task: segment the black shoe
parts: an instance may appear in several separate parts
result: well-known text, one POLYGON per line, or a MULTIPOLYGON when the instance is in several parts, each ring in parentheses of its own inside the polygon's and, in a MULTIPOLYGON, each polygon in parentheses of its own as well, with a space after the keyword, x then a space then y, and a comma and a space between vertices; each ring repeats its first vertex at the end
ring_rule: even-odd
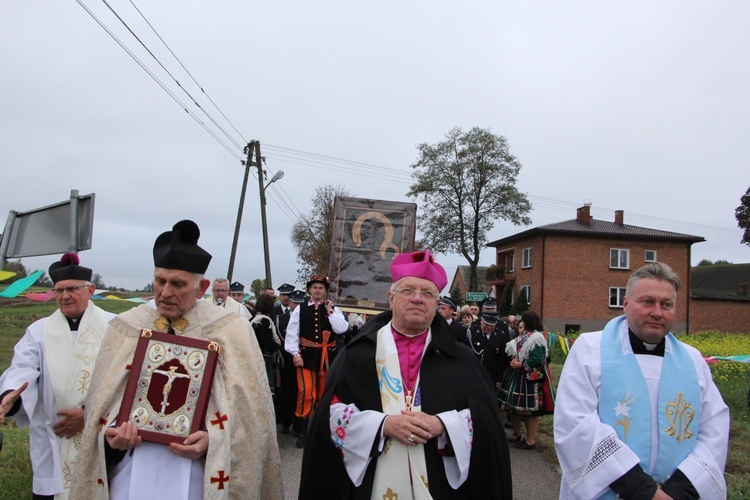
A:
POLYGON ((519 449, 526 450, 532 450, 536 448, 535 444, 529 444, 525 441, 527 440, 523 440, 515 443, 514 447, 519 449))
POLYGON ((515 437, 507 437, 507 441, 510 443, 519 443, 523 440, 523 436, 519 435, 515 437))
POLYGON ((296 443, 296 447, 301 449, 304 448, 305 444, 305 437, 304 435, 300 435, 297 440, 296 443))

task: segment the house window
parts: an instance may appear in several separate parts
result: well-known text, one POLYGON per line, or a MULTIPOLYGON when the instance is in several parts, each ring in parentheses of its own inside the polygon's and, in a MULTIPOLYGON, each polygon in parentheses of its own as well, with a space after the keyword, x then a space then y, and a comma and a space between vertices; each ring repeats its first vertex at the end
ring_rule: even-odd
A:
POLYGON ((657 251, 655 250, 646 250, 645 253, 645 262, 649 263, 652 262, 656 262, 657 260, 657 251))
POLYGON ((528 305, 532 304, 531 303, 531 285, 522 285, 521 290, 525 291, 526 299, 528 305))
POLYGON ((622 308, 624 304, 624 300, 626 291, 626 288, 622 287, 609 287, 609 307, 614 308, 622 308))
POLYGON ((524 248, 522 252, 522 268, 530 268, 531 266, 531 257, 532 249, 533 248, 529 247, 528 248, 524 248))
POLYGON ((509 273, 513 273, 514 271, 514 254, 512 253, 507 255, 507 268, 509 273))
POLYGON ((630 269, 629 260, 629 249, 623 249, 612 248, 610 251, 610 269, 630 269))

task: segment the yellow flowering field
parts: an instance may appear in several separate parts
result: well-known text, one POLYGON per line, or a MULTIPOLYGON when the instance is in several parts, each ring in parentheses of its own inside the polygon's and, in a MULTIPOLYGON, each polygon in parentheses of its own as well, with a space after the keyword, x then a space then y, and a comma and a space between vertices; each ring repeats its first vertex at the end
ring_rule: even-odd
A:
POLYGON ((705 356, 729 356, 750 355, 750 335, 746 334, 731 334, 714 331, 707 331, 686 335, 677 336, 680 340, 696 348, 705 356))
MULTIPOLYGON (((710 364, 714 380, 726 403, 732 411, 732 418, 750 419, 748 409, 748 390, 750 386, 750 363, 721 360, 710 364)), ((750 355, 750 334, 730 334, 714 331, 707 331, 688 335, 679 336, 680 340, 696 348, 705 356, 735 356, 750 355)))

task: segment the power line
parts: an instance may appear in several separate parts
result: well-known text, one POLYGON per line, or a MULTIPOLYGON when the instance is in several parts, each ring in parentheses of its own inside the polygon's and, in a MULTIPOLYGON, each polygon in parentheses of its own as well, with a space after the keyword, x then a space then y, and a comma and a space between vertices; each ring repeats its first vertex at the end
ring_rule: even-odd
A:
POLYGON ((325 170, 349 173, 355 173, 364 176, 378 179, 382 179, 402 183, 408 183, 412 181, 408 178, 404 172, 399 172, 397 177, 392 174, 386 174, 382 172, 373 172, 364 170, 360 167, 356 166, 354 162, 351 165, 341 164, 340 165, 328 163, 313 159, 306 160, 302 158, 291 157, 281 154, 265 155, 270 158, 289 163, 309 166, 313 165, 325 170))
POLYGON ((373 169, 395 174, 403 175, 406 174, 403 170, 369 163, 351 160, 333 156, 314 153, 280 146, 268 145, 264 145, 268 149, 277 149, 292 154, 299 155, 305 157, 314 157, 329 161, 341 163, 354 166, 365 167, 369 169, 373 169))
POLYGON ((224 135, 231 142, 239 149, 242 150, 243 146, 228 134, 216 121, 196 100, 180 83, 176 78, 164 65, 159 59, 146 45, 122 18, 111 6, 106 0, 102 0, 103 3, 122 24, 157 63, 172 79, 177 85, 193 102, 204 114, 224 135))
MULTIPOLYGON (((738 230, 730 228, 713 225, 695 223, 626 211, 625 213, 626 221, 632 220, 641 224, 657 225, 674 228, 681 231, 686 231, 705 232, 720 236, 737 237, 738 230)), ((570 213, 574 209, 578 208, 582 205, 579 203, 532 195, 526 196, 537 206, 570 213)), ((604 219, 614 213, 615 209, 598 206, 596 207, 592 206, 592 215, 604 219)))
MULTIPOLYGON (((309 166, 326 170, 349 173, 357 175, 407 184, 413 181, 409 173, 399 169, 291 148, 265 144, 265 148, 278 151, 269 157, 284 162, 309 166)), ((243 160, 238 152, 228 145, 184 104, 81 0, 75 0, 107 33, 158 85, 224 148, 238 160, 243 160)), ((686 227, 693 231, 711 233, 722 236, 737 238, 738 230, 712 225, 692 223, 630 212, 627 218, 651 224, 657 224, 682 230, 686 227)), ((104 4, 179 87, 220 131, 232 143, 241 150, 241 146, 197 101, 115 11, 106 0, 101 0, 104 4)), ((136 5, 130 0, 131 4, 173 56, 195 84, 238 135, 244 139, 241 133, 215 103, 136 5)), ((290 213, 299 220, 304 220, 302 213, 281 185, 278 190, 273 190, 276 196, 271 198, 291 221, 290 213)), ((555 210, 566 211, 579 207, 576 203, 531 195, 527 195, 535 204, 555 210)), ((614 211, 603 207, 591 208, 595 215, 600 216, 614 211)))
POLYGON ((184 105, 174 93, 169 90, 166 86, 154 73, 150 71, 140 59, 129 49, 125 45, 81 0, 75 0, 105 31, 157 84, 181 107, 220 144, 239 160, 241 160, 240 155, 226 144, 212 131, 207 127, 205 123, 201 120, 184 105))
POLYGON ((195 84, 227 122, 242 139, 243 143, 247 143, 248 142, 241 133, 218 106, 194 77, 190 71, 185 66, 180 59, 156 30, 141 11, 132 0, 130 2, 143 19, 155 34, 177 61, 183 69, 190 77, 195 84))

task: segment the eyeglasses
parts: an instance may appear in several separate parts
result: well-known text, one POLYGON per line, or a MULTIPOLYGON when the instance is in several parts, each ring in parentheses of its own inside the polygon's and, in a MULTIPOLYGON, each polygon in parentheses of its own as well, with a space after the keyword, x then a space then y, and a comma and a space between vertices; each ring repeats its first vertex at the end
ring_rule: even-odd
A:
POLYGON ((53 288, 52 291, 55 296, 60 296, 67 292, 68 294, 72 294, 76 292, 80 289, 90 286, 89 283, 85 285, 73 286, 61 288, 53 288))
POLYGON ((414 298, 413 297, 418 294, 423 298, 427 300, 431 300, 436 299, 438 295, 430 291, 421 291, 408 288, 398 289, 393 290, 393 292, 403 294, 401 295, 408 299, 414 298))

